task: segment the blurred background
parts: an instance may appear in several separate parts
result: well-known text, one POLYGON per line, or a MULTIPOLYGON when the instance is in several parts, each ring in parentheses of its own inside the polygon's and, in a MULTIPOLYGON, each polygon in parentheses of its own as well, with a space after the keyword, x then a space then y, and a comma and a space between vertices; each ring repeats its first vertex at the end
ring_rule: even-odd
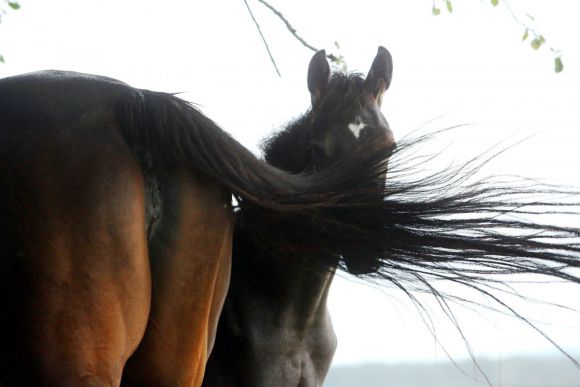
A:
MULTIPOLYGON (((486 173, 522 175, 580 187, 580 52, 578 48, 580 3, 568 0, 452 1, 449 11, 446 1, 338 1, 270 0, 310 44, 343 55, 349 71, 367 72, 379 44, 389 49, 394 59, 394 80, 383 101, 383 111, 398 139, 416 130, 430 131, 468 123, 425 148, 426 155, 441 152, 437 165, 465 161, 499 143, 517 145, 486 166, 486 173), (556 74, 556 58, 561 58, 564 70, 556 74)), ((291 36, 283 23, 258 1, 247 0, 271 48, 281 75, 276 74, 243 0, 191 1, 21 0, 18 7, 5 2, 0 29, 0 77, 44 69, 72 70, 109 76, 141 88, 180 93, 184 99, 197 103, 202 111, 258 155, 260 140, 309 107, 310 98, 306 86, 306 70, 312 53, 291 36)), ((454 311, 461 333, 429 296, 420 296, 435 325, 431 330, 405 295, 392 288, 361 283, 343 274, 333 282, 329 303, 339 344, 326 386, 428 386, 463 387, 487 384, 470 355, 476 359, 494 386, 580 387, 580 370, 537 332, 515 318, 483 308, 455 304, 454 311)), ((535 283, 535 278, 513 286, 537 302, 506 299, 571 354, 580 358, 580 313, 544 304, 555 303, 580 310, 579 288, 556 283, 535 283)), ((444 289, 461 296, 466 291, 442 284, 444 289)), ((490 301, 467 294, 485 305, 490 301)), ((575 220, 555 219, 563 223, 575 220)))

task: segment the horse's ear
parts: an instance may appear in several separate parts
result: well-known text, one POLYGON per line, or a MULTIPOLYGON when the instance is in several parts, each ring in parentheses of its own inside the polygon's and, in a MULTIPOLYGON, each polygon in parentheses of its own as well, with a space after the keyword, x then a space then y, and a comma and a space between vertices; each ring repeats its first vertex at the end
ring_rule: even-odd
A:
POLYGON ((330 80, 330 67, 326 58, 325 50, 319 50, 312 58, 309 64, 307 82, 311 97, 312 106, 315 106, 320 100, 330 80))
POLYGON ((369 71, 364 83, 365 88, 376 100, 379 105, 381 104, 383 93, 389 88, 391 81, 393 68, 392 57, 388 50, 381 46, 380 46, 369 71))

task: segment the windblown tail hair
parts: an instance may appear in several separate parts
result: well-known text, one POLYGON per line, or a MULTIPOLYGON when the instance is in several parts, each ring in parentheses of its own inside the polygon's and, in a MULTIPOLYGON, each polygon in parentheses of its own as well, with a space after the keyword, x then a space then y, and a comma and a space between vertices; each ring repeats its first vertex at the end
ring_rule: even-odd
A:
MULTIPOLYGON (((339 243, 319 225, 340 222, 357 228, 358 216, 341 215, 339 219, 335 217, 336 211, 344 206, 344 197, 349 197, 353 191, 371 181, 379 181, 384 169, 383 165, 391 150, 379 147, 352 155, 349 160, 318 174, 292 175, 269 165, 255 156, 190 104, 170 94, 132 89, 131 94, 120 99, 117 109, 125 139, 133 150, 148 153, 156 165, 168 168, 177 167, 204 173, 233 194, 239 204, 245 227, 268 248, 282 256, 288 249, 311 252, 311 259, 328 257, 328 251, 343 250, 339 243)), ((379 200, 383 189, 371 193, 379 200)))
MULTIPOLYGON (((440 133, 437 132, 401 141, 390 159, 384 199, 380 204, 364 203, 357 212, 379 226, 365 237, 358 235, 359 241, 353 241, 352 257, 360 260, 355 264, 369 277, 393 284, 414 302, 423 316, 430 320, 429 314, 417 297, 417 293, 431 294, 465 341, 472 356, 468 341, 455 317, 451 304, 466 306, 481 306, 514 316, 544 337, 580 368, 580 363, 534 323, 506 301, 513 296, 528 300, 526 294, 520 294, 509 282, 522 280, 512 275, 519 274, 537 281, 555 280, 576 284, 580 284, 580 228, 564 226, 569 220, 580 222, 580 188, 557 186, 530 179, 512 176, 477 178, 484 166, 508 149, 492 150, 462 164, 429 174, 431 158, 417 156, 417 150, 440 133), (463 286, 468 292, 460 294, 451 294, 443 290, 449 282, 463 286), (483 305, 466 294, 483 296, 490 304, 483 305)), ((354 265, 348 262, 349 254, 344 254, 344 270, 354 265)), ((341 236, 357 234, 344 231, 341 236)))
MULTIPOLYGON (((435 157, 422 156, 419 150, 444 131, 403 139, 389 159, 386 184, 372 180, 338 199, 344 206, 318 209, 324 234, 309 230, 315 238, 329 237, 340 244, 341 269, 371 280, 393 284, 414 302, 423 316, 429 318, 429 314, 417 297, 417 292, 431 294, 468 344, 448 302, 464 305, 480 304, 464 295, 450 294, 441 290, 440 283, 452 282, 484 296, 496 310, 513 315, 541 334, 580 368, 580 364, 533 323, 506 302, 505 296, 521 296, 508 283, 514 280, 513 274, 538 275, 573 283, 580 283, 579 271, 574 269, 580 267, 580 228, 557 225, 571 218, 580 219, 580 190, 512 176, 476 179, 485 165, 507 149, 492 150, 462 164, 428 174, 435 157)), ((256 222, 266 228, 288 226, 256 222)), ((262 239, 258 242, 264 247, 269 242, 262 239)), ((257 235, 267 235, 266 229, 257 235)), ((348 164, 351 160, 345 159, 342 163, 348 164)), ((378 168, 387 168, 383 162, 378 168)), ((261 250, 253 245, 254 252, 261 250)))
POLYGON ((386 149, 370 142, 327 169, 316 173, 293 175, 270 166, 255 156, 188 103, 170 94, 136 90, 129 98, 122 98, 118 111, 123 123, 123 133, 131 146, 147 150, 157 162, 169 167, 176 166, 203 172, 232 192, 239 204, 240 222, 262 250, 292 259, 308 257, 310 265, 317 265, 316 257, 342 257, 352 272, 385 278, 402 286, 425 287, 430 279, 444 279, 467 284, 485 283, 492 275, 521 273, 542 274, 576 282, 580 279, 566 270, 580 265, 580 229, 556 226, 524 218, 548 212, 554 215, 579 211, 571 201, 562 199, 580 193, 523 179, 506 181, 488 180, 469 182, 486 160, 477 158, 464 165, 427 176, 421 174, 422 162, 410 165, 415 159, 415 149, 437 134, 432 134, 400 142, 395 149, 386 149), (389 172, 386 186, 384 176, 389 172))
MULTIPOLYGON (((573 216, 580 220, 580 191, 576 188, 559 187, 534 180, 515 177, 495 177, 476 180, 474 177, 486 163, 498 155, 492 152, 475 158, 464 164, 425 176, 425 163, 432 160, 413 159, 414 150, 437 134, 433 133, 422 137, 402 141, 389 161, 389 172, 383 201, 376 205, 368 203, 358 210, 373 223, 382 225, 367 236, 365 246, 383 253, 375 261, 359 264, 377 268, 373 275, 429 290, 429 280, 448 280, 469 285, 491 281, 497 275, 526 274, 542 274, 573 282, 580 282, 579 278, 568 270, 580 266, 580 228, 554 225, 573 216)), ((357 255, 368 259, 373 254, 361 254, 359 249, 357 255)))

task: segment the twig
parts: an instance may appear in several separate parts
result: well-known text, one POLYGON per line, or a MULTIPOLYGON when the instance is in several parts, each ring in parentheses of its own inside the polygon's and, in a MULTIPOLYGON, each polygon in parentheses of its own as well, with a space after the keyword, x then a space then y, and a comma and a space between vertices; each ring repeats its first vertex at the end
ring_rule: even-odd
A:
MULTIPOLYGON (((531 43, 532 48, 536 50, 546 43, 546 39, 542 34, 538 33, 534 27, 524 22, 517 16, 510 3, 509 0, 502 0, 502 2, 508 10, 514 20, 526 29, 522 40, 526 40, 530 31, 534 36, 534 38, 531 43)), ((558 73, 563 70, 563 66, 560 51, 550 45, 547 46, 555 56, 555 72, 558 73)), ((531 15, 527 14, 528 18, 534 22, 535 20, 531 15)))
MULTIPOLYGON (((256 0, 261 3, 266 7, 280 19, 284 23, 291 34, 304 46, 313 51, 317 53, 318 49, 307 42, 303 38, 298 35, 296 30, 290 23, 287 19, 280 11, 264 0, 256 0)), ((327 54, 327 58, 333 62, 338 63, 342 61, 341 59, 332 54, 327 54)))
POLYGON ((275 8, 267 2, 263 0, 256 0, 261 3, 265 6, 279 18, 279 19, 283 21, 287 28, 294 37, 306 47, 315 52, 319 50, 308 43, 302 38, 298 35, 296 30, 289 22, 282 13, 275 8))
MULTIPOLYGON (((547 46, 554 55, 554 71, 559 74, 563 69, 562 57, 561 52, 550 45, 546 44, 546 40, 544 36, 538 32, 534 26, 521 19, 516 13, 512 7, 509 0, 492 0, 491 4, 495 7, 502 3, 504 5, 515 22, 522 26, 525 30, 522 40, 523 41, 527 40, 531 32, 533 38, 530 43, 531 47, 536 50, 543 46, 547 46)), ((435 16, 439 15, 441 11, 438 6, 444 1, 450 14, 452 11, 452 0, 433 0, 432 7, 432 14, 435 16)), ((531 15, 527 14, 526 15, 533 23, 535 20, 531 15)))
POLYGON ((247 0, 243 0, 253 21, 258 31, 265 46, 271 61, 279 77, 281 77, 281 74, 279 70, 271 52, 268 44, 262 32, 259 24, 255 18, 248 3, 247 4, 247 0))

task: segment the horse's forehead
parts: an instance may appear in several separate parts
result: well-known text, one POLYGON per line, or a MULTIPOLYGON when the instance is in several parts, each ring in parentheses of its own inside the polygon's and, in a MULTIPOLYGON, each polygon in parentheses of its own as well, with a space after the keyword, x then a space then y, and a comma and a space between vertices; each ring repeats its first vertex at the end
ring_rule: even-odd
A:
POLYGON ((356 100, 363 92, 363 79, 360 75, 356 74, 344 75, 346 74, 335 74, 332 78, 325 92, 326 94, 334 96, 333 98, 343 98, 349 100, 356 100))
POLYGON ((368 123, 364 122, 360 115, 356 115, 355 120, 348 124, 348 128, 355 137, 357 139, 359 138, 360 134, 361 131, 365 128, 366 128, 367 124, 368 123))
POLYGON ((318 118, 326 124, 338 125, 348 130, 357 140, 363 130, 370 127, 389 129, 388 124, 379 107, 376 101, 369 92, 365 90, 364 84, 364 80, 360 74, 335 74, 331 80, 326 91, 326 97, 318 113, 318 118))

